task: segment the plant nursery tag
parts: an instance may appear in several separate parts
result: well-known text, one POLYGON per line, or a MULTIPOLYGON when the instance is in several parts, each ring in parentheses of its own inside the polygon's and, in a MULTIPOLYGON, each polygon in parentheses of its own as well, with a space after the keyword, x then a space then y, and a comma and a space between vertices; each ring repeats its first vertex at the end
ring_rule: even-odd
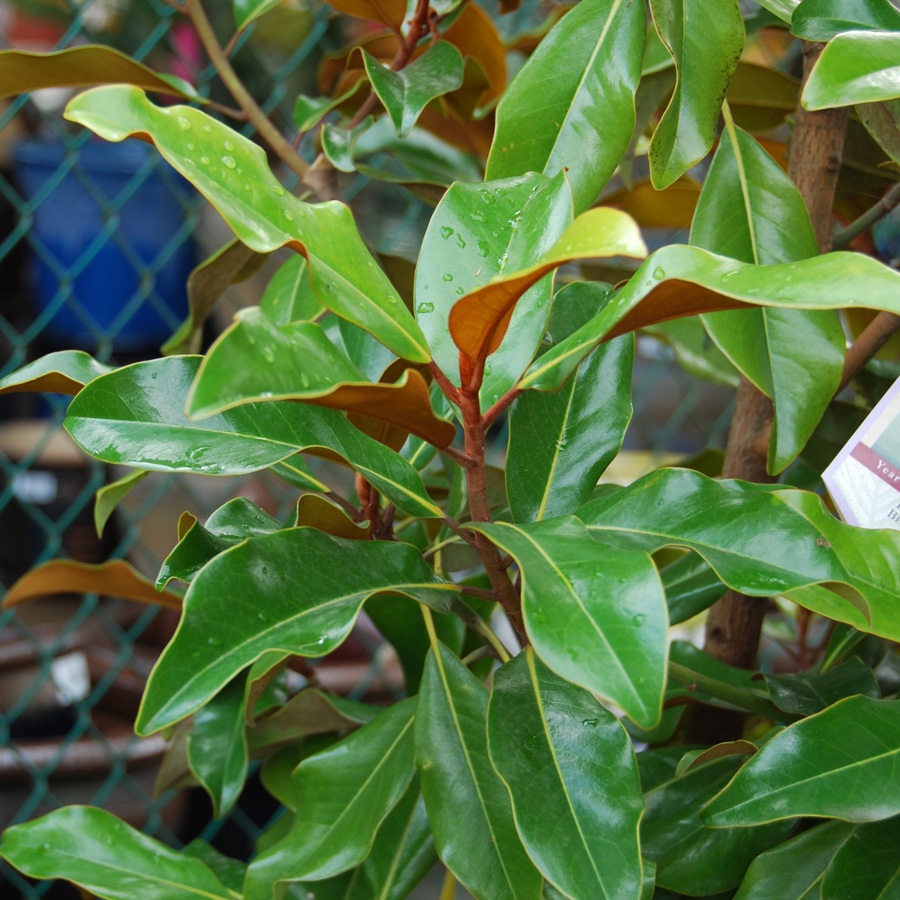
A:
POLYGON ((890 528, 900 531, 900 378, 891 387, 825 471, 822 477, 840 514, 850 524, 868 528, 890 528))

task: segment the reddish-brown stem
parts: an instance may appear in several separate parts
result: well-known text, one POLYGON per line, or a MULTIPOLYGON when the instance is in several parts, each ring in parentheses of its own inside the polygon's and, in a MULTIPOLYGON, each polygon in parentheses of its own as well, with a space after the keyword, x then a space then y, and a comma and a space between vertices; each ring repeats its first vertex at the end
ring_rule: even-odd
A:
POLYGON ((461 586, 460 591, 465 595, 470 596, 491 601, 496 601, 499 599, 497 594, 494 590, 482 589, 466 586, 461 586))
POLYGON ((457 405, 459 401, 459 390, 452 384, 443 371, 433 359, 428 364, 429 371, 445 396, 452 402, 457 405))
POLYGON ((467 468, 473 465, 474 461, 464 453, 451 446, 442 449, 442 452, 452 459, 458 464, 467 468))
POLYGON ((237 121, 248 121, 248 117, 245 111, 227 106, 212 100, 207 100, 205 105, 237 121))
POLYGON ((482 424, 485 429, 489 428, 499 416, 524 390, 515 387, 511 389, 492 405, 484 415, 482 419, 482 424))
MULTIPOLYGON (((485 456, 485 430, 483 426, 477 387, 464 386, 460 391, 460 403, 466 446, 466 454, 474 461, 467 473, 467 483, 470 514, 472 522, 491 522, 487 490, 485 456)), ((528 643, 523 621, 520 598, 509 578, 497 547, 484 535, 474 531, 474 542, 497 597, 523 644, 528 643)))
POLYGON ((362 521, 364 516, 360 509, 351 504, 347 499, 333 491, 329 491, 324 494, 325 497, 344 509, 353 520, 357 522, 362 521))
POLYGON ((223 53, 225 57, 230 59, 233 53, 239 39, 243 32, 243 29, 239 29, 234 32, 229 40, 223 48, 223 53))

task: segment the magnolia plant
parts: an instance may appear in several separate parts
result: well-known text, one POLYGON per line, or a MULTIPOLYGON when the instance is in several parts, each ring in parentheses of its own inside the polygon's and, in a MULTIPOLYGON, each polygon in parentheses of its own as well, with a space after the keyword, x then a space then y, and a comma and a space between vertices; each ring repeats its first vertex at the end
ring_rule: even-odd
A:
MULTIPOLYGON (((72 393, 64 427, 88 454, 135 471, 97 496, 99 521, 146 471, 233 475, 269 470, 298 492, 291 518, 281 522, 241 497, 201 521, 186 513, 154 586, 121 561, 90 569, 59 560, 22 578, 5 599, 12 606, 62 582, 181 608, 180 626, 150 676, 135 729, 171 735, 161 786, 202 785, 221 817, 236 803, 253 759, 261 762, 262 784, 284 807, 247 864, 197 841, 176 852, 96 808, 68 807, 4 832, 0 855, 32 878, 64 878, 103 898, 395 898, 407 896, 439 858, 448 870, 442 898, 452 898, 457 881, 480 900, 632 900, 712 895, 750 900, 887 896, 898 875, 900 720, 893 642, 900 640, 900 534, 844 525, 822 497, 819 473, 883 387, 889 362, 864 367, 900 319, 900 275, 872 255, 865 232, 898 201, 896 188, 866 209, 897 178, 900 14, 887 0, 802 0, 765 0, 745 16, 737 0, 585 0, 542 21, 534 4, 492 15, 473 2, 335 0, 333 7, 381 26, 323 65, 322 95, 297 99, 297 129, 316 132, 320 154, 311 165, 261 112, 232 69, 199 0, 169 3, 188 18, 244 118, 300 187, 286 191, 261 147, 210 115, 195 90, 102 46, 46 55, 0 53, 6 93, 53 84, 103 83, 70 101, 65 116, 107 140, 144 139, 218 209, 236 237, 191 277, 191 316, 160 358, 114 369, 74 350, 49 355, 4 378, 0 388, 72 393), (739 387, 722 480, 707 468, 658 468, 626 487, 597 483, 621 447, 630 418, 634 334, 643 329, 670 344, 689 370, 739 387), (436 199, 410 286, 390 280, 340 201, 341 172, 357 169, 436 199), (401 660, 407 698, 384 709, 322 691, 309 664, 340 646, 365 611, 401 660), (202 356, 199 331, 223 287, 255 261, 284 247, 293 251, 256 307, 243 310, 202 356), (755 671, 762 626, 776 628, 791 666, 755 671), (670 639, 670 627, 708 610, 706 649, 670 639), (687 226, 690 240, 647 251, 641 229, 687 226), (489 430, 506 419, 505 480, 486 460, 489 430), (367 135, 381 127, 378 149, 401 168, 364 163, 367 135), (435 161, 430 178, 408 163, 425 138, 435 161), (307 673, 309 685, 286 695, 282 673, 289 664, 307 673), (144 90, 179 94, 193 105, 156 105, 144 90), (848 348, 847 335, 864 311, 881 311, 848 348), (506 87, 506 50, 528 57, 506 87), (845 226, 835 234, 831 213, 838 179, 845 226), (853 382, 856 405, 834 397, 853 382)), ((237 34, 280 4, 234 0, 237 34)))

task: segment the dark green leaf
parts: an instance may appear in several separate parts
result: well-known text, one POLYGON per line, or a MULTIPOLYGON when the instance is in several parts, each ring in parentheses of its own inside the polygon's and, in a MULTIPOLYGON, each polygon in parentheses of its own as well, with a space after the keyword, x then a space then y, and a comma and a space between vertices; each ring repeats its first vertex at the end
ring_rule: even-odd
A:
POLYGON ((567 168, 577 214, 591 207, 627 149, 635 126, 634 94, 640 77, 646 18, 644 4, 622 0, 584 0, 562 18, 538 46, 517 75, 498 106, 496 135, 488 158, 487 179, 510 177, 533 171, 552 176, 567 168))
POLYGON ((298 321, 309 321, 320 315, 324 308, 313 290, 308 273, 308 264, 303 256, 295 255, 286 261, 278 270, 270 281, 260 301, 260 308, 276 325, 285 325, 298 321))
POLYGON ((526 629, 539 657, 557 674, 619 705, 641 728, 653 727, 660 718, 667 654, 667 622, 665 599, 656 568, 647 553, 613 549, 594 539, 575 517, 562 517, 542 523, 521 526, 507 523, 471 524, 516 560, 522 575, 523 613, 526 629))
POLYGON ((75 396, 88 383, 101 375, 113 371, 113 367, 98 362, 85 352, 68 350, 48 354, 0 379, 0 394, 23 392, 45 392, 58 393, 75 396))
POLYGON ((893 775, 900 753, 900 701, 875 700, 857 695, 844 700, 785 729, 772 740, 738 772, 733 781, 707 805, 702 814, 703 821, 712 826, 749 825, 797 816, 835 817, 857 822, 866 822, 889 817, 900 813, 900 785, 893 775))
MULTIPOLYGON (((814 430, 839 385, 843 368, 845 337, 839 318, 831 311, 762 308, 720 312, 702 317, 708 332, 730 361, 761 391, 775 402, 775 416, 769 448, 769 470, 774 473, 782 471, 798 454, 814 430)), ((818 247, 806 207, 800 193, 780 167, 751 136, 729 123, 705 180, 691 231, 691 244, 743 262, 767 265, 794 262, 817 255, 818 247)))
POLYGON ((541 663, 530 648, 495 672, 488 716, 488 738, 491 761, 511 793, 516 826, 527 852, 543 875, 569 897, 607 898, 615 900, 640 896, 642 873, 637 825, 644 809, 632 744, 618 720, 585 691, 556 676, 541 663))
POLYGON ((114 371, 80 394, 69 406, 65 427, 82 448, 106 462, 157 470, 191 472, 213 475, 241 474, 287 461, 303 448, 328 448, 354 467, 400 508, 417 515, 439 515, 438 507, 431 501, 417 472, 398 454, 356 429, 339 411, 289 402, 248 404, 199 421, 189 420, 184 412, 190 388, 202 361, 197 357, 174 357, 138 364, 114 371))
POLYGON ((225 856, 205 841, 198 838, 193 840, 183 848, 183 854, 200 860, 209 867, 224 885, 237 894, 241 892, 246 865, 242 861, 225 856))
MULTIPOLYGON (((378 629, 394 648, 402 666, 406 690, 409 695, 415 695, 418 691, 428 649, 428 636, 423 620, 416 603, 407 597, 397 596, 376 596, 367 601, 365 611, 378 629)), ((461 651, 465 629, 462 621, 457 615, 438 616, 433 624, 441 641, 457 654, 461 651)))
POLYGON ((400 356, 414 361, 427 362, 431 357, 422 333, 365 247, 348 208, 337 202, 310 205, 285 192, 269 170, 263 148, 202 112, 183 106, 155 107, 138 88, 115 86, 95 89, 76 97, 67 108, 66 117, 90 128, 108 140, 119 141, 138 133, 153 141, 165 159, 215 205, 240 240, 255 252, 266 253, 288 245, 308 258, 313 287, 321 302, 330 310, 371 332, 400 356))
POLYGON ((104 810, 80 806, 70 806, 55 811, 39 819, 9 828, 4 832, 0 856, 32 878, 62 878, 71 881, 98 896, 110 900, 133 900, 137 894, 146 900, 233 900, 234 896, 199 859, 175 852, 158 841, 141 833, 104 810))
POLYGON ((150 733, 180 720, 216 693, 234 675, 270 649, 312 657, 324 656, 347 637, 366 598, 381 592, 399 592, 444 611, 456 587, 440 582, 413 546, 401 543, 365 542, 339 539, 309 528, 299 528, 247 540, 214 558, 197 574, 187 594, 181 627, 160 659, 149 680, 137 726, 140 733, 150 733), (302 583, 306 587, 299 595, 295 586, 302 583), (317 578, 308 577, 312 566, 317 578))
POLYGON ((660 570, 660 575, 665 592, 669 613, 669 620, 671 625, 679 624, 692 618, 715 603, 725 593, 726 588, 714 571, 703 558, 693 553, 686 553, 677 560, 660 570))
POLYGON ((879 900, 894 900, 898 895, 900 884, 900 855, 896 852, 900 841, 900 818, 887 821, 857 826, 847 840, 838 848, 822 880, 821 891, 822 900, 839 900, 846 897, 870 897, 879 900))
POLYGON ((364 897, 374 900, 403 900, 424 877, 438 859, 422 794, 419 776, 415 776, 405 794, 381 825, 369 855, 363 863, 361 873, 368 890, 364 897))
POLYGON ((771 900, 775 896, 781 900, 819 900, 822 879, 835 854, 847 841, 855 827, 845 822, 833 821, 818 826, 800 834, 783 844, 765 852, 756 858, 747 871, 735 900, 771 900))
POLYGON ((435 98, 459 88, 463 81, 463 59, 456 47, 446 41, 439 41, 398 73, 381 64, 362 49, 365 69, 374 90, 385 107, 399 137, 408 135, 422 111, 435 98))
POLYGON ((889 100, 900 97, 900 66, 898 62, 900 50, 900 32, 885 32, 852 31, 839 34, 826 45, 810 73, 802 94, 804 108, 814 110, 889 100))
POLYGON ((423 793, 438 853, 456 878, 479 900, 539 900, 543 880, 528 858, 516 831, 508 792, 489 762, 486 729, 488 691, 440 642, 428 655, 420 692, 415 734, 416 762, 421 771, 423 793))
POLYGON ((187 738, 187 755, 188 765, 212 800, 215 818, 223 816, 232 808, 244 786, 248 765, 248 750, 245 732, 245 677, 238 675, 195 713, 191 731, 187 738))
POLYGON ((414 774, 413 749, 413 728, 417 698, 411 698, 387 709, 365 726, 331 747, 301 762, 292 775, 300 812, 284 839, 256 858, 248 869, 245 890, 246 900, 269 900, 273 886, 285 882, 328 878, 356 866, 367 856, 382 822, 404 794, 414 774))
POLYGON ((759 5, 765 9, 772 13, 783 21, 789 23, 791 22, 793 13, 801 0, 759 0, 759 5))
POLYGON ((790 821, 751 828, 714 829, 705 827, 697 814, 703 803, 728 781, 737 765, 735 756, 716 760, 689 770, 681 779, 674 776, 677 754, 668 759, 670 774, 645 793, 646 813, 641 823, 641 852, 657 864, 657 885, 694 896, 712 894, 735 887, 739 884, 748 865, 758 854, 784 840, 793 829, 794 823, 790 821))
POLYGON ((712 4, 697 0, 650 0, 650 7, 657 30, 675 63, 677 74, 675 90, 651 141, 649 156, 651 176, 654 187, 662 189, 673 183, 707 153, 713 143, 724 93, 743 49, 744 33, 741 11, 736 0, 725 0, 712 4))
POLYGON ((357 92, 357 91, 366 81, 361 79, 356 82, 345 92, 338 97, 322 96, 311 97, 300 94, 295 103, 293 116, 295 124, 300 132, 307 132, 316 125, 330 112, 338 108, 357 92))
POLYGON ((548 351, 535 362, 518 385, 523 388, 558 390, 588 350, 603 340, 671 318, 719 310, 758 306, 783 306, 798 309, 834 309, 848 307, 883 309, 900 313, 900 276, 882 264, 859 253, 833 253, 790 264, 763 266, 744 264, 708 253, 698 248, 672 245, 655 252, 608 305, 583 327, 548 351))
POLYGON ((619 451, 632 414, 631 387, 634 340, 630 335, 598 347, 558 393, 529 391, 517 399, 510 412, 506 481, 511 510, 517 522, 530 522, 572 513, 587 500, 599 477, 619 451))
MULTIPOLYGON (((436 362, 454 383, 459 385, 459 352, 448 330, 449 313, 461 296, 505 273, 527 266, 552 246, 572 220, 571 196, 563 173, 551 180, 536 174, 484 184, 456 183, 448 190, 431 219, 422 247, 416 271, 415 300, 417 318, 431 347, 436 362)), ((510 322, 511 338, 487 365, 481 395, 485 409, 507 391, 530 362, 545 331, 550 310, 551 285, 548 280, 535 285, 510 322)))
POLYGON ((162 563, 156 584, 158 588, 164 587, 174 578, 187 582, 213 557, 248 538, 272 533, 281 529, 282 524, 244 497, 238 497, 228 502, 210 515, 205 525, 195 521, 162 563))
POLYGON ((758 491, 742 482, 717 482, 689 470, 663 469, 642 478, 621 492, 589 502, 578 514, 590 532, 611 546, 655 552, 666 545, 692 549, 708 561, 726 586, 752 596, 783 594, 812 610, 876 634, 900 634, 896 620, 897 588, 890 560, 900 551, 900 536, 893 532, 855 529, 834 519, 817 496, 799 491, 764 488, 758 491))
POLYGON ((879 688, 871 669, 857 657, 851 657, 840 665, 817 674, 807 675, 765 675, 765 681, 773 701, 779 708, 791 713, 810 715, 821 711, 835 702, 857 693, 875 700, 881 698, 879 688))
POLYGON ((234 323, 218 338, 205 357, 189 394, 187 413, 192 419, 201 419, 244 404, 272 400, 299 400, 331 408, 357 412, 397 425, 440 446, 447 446, 455 436, 455 426, 437 418, 431 408, 427 386, 416 370, 408 370, 398 384, 374 384, 330 342, 322 328, 313 322, 298 322, 278 327, 258 307, 239 311, 234 323))
POLYGON ((806 40, 826 43, 839 34, 848 31, 900 31, 900 11, 887 0, 803 0, 794 11, 791 21, 791 33, 806 40))
POLYGON ((351 128, 326 122, 322 127, 320 135, 323 153, 331 164, 337 169, 344 172, 353 172, 356 168, 354 157, 354 147, 359 137, 370 128, 374 120, 370 115, 351 128))

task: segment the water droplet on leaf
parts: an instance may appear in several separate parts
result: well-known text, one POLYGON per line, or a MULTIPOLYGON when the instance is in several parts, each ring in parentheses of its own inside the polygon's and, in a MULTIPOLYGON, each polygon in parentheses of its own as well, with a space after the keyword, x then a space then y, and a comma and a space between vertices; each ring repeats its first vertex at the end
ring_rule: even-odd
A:
POLYGON ((418 304, 416 308, 417 313, 431 313, 434 309, 434 303, 427 301, 418 304))
POLYGON ((223 165, 230 169, 236 169, 236 162, 231 156, 226 156, 222 158, 223 165))
POLYGON ((667 276, 663 268, 658 266, 655 269, 652 274, 654 279, 660 281, 662 280, 667 276))
POLYGON ((191 130, 192 126, 190 122, 186 118, 182 117, 178 117, 178 123, 182 130, 187 131, 191 130))

